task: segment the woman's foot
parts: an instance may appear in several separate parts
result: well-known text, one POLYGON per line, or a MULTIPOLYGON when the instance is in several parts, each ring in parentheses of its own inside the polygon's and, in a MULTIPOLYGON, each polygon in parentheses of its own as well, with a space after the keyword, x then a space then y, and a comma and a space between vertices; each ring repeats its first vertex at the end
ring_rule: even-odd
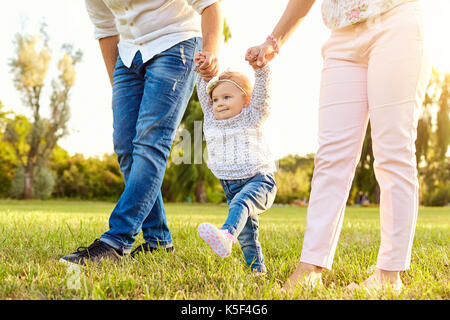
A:
POLYGON ((228 257, 231 253, 232 243, 235 242, 234 237, 227 231, 229 230, 219 229, 215 226, 209 223, 203 223, 199 225, 197 230, 200 236, 212 249, 218 255, 223 258, 228 257))
POLYGON ((288 279, 285 283, 282 289, 283 291, 290 292, 294 290, 297 285, 305 285, 309 287, 314 287, 323 285, 321 276, 322 268, 317 266, 306 263, 300 262, 297 267, 295 271, 290 275, 288 279))
POLYGON ((389 289, 395 293, 400 294, 402 290, 402 282, 398 271, 388 271, 379 269, 375 269, 374 273, 369 277, 362 283, 358 285, 354 282, 347 286, 347 289, 352 290, 352 291, 361 288, 365 290, 370 293, 384 289, 389 289))

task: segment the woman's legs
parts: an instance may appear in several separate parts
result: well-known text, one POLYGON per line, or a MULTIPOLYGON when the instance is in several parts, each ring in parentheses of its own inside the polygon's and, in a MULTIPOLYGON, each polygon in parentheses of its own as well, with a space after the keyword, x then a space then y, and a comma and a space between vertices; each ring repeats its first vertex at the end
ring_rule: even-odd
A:
MULTIPOLYGON (((297 269, 284 286, 289 289, 302 275, 306 276, 320 273, 319 266, 330 269, 342 221, 344 202, 337 206, 339 202, 347 199, 349 189, 344 187, 344 176, 348 177, 349 170, 337 172, 333 168, 333 158, 349 148, 341 142, 344 148, 330 148, 342 137, 330 127, 339 126, 348 113, 335 113, 335 117, 328 117, 334 112, 322 112, 327 103, 322 101, 332 93, 330 106, 336 101, 340 101, 340 92, 334 92, 329 89, 337 84, 328 80, 327 69, 332 57, 342 62, 354 61, 356 56, 367 65, 367 92, 370 108, 373 148, 375 159, 375 172, 382 192, 380 208, 381 214, 381 242, 376 271, 373 276, 366 280, 364 284, 382 283, 387 281, 395 285, 400 281, 399 271, 404 270, 409 266, 418 205, 416 168, 414 142, 416 137, 417 113, 423 99, 429 73, 429 69, 423 49, 423 33, 420 8, 420 3, 412 2, 398 7, 381 16, 375 24, 363 24, 335 33, 324 48, 325 56, 324 80, 322 81, 320 121, 319 128, 319 150, 317 154, 316 167, 312 183, 311 197, 301 261, 297 269), (330 192, 329 183, 341 188, 341 198, 330 192), (323 128, 327 124, 329 128, 323 128)), ((351 81, 351 73, 344 69, 345 81, 351 81)), ((344 169, 338 159, 336 167, 344 169)), ((344 89, 341 93, 346 92, 352 98, 352 93, 344 89)), ((351 139, 344 141, 351 143, 351 139)), ((363 131, 361 126, 354 122, 363 131)))
POLYGON ((418 185, 415 151, 415 144, 419 111, 422 104, 429 77, 429 68, 423 44, 423 29, 420 8, 412 3, 400 12, 399 7, 389 15, 384 16, 379 28, 380 37, 374 42, 368 66, 368 95, 374 158, 374 169, 381 193, 380 202, 380 216, 381 238, 377 264, 378 269, 388 271, 402 271, 409 268, 419 202, 418 195, 418 185), (398 30, 390 33, 389 30, 398 30))
POLYGON ((356 166, 359 160, 368 120, 368 111, 366 90, 367 86, 367 67, 363 64, 335 58, 325 59, 322 75, 319 115, 319 148, 316 154, 310 199, 307 216, 307 223, 300 262, 297 268, 284 285, 284 290, 289 290, 299 282, 314 286, 321 283, 321 268, 331 269, 333 259, 344 216, 344 211, 356 166))
POLYGON ((325 62, 322 77, 319 116, 319 148, 316 154, 310 201, 308 209, 307 221, 301 257, 300 261, 325 268, 330 270, 342 224, 346 203, 357 163, 358 163, 368 119, 368 113, 366 89, 367 66, 346 60, 328 59, 325 62))

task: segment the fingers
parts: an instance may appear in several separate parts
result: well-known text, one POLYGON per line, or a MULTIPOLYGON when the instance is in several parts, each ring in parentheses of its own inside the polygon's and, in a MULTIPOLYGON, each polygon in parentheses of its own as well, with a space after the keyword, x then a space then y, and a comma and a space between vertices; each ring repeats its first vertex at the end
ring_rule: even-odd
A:
POLYGON ((266 41, 262 44, 258 46, 249 48, 246 53, 245 60, 249 62, 249 63, 255 70, 262 68, 270 61, 274 58, 277 52, 274 49, 272 44, 266 41))
POLYGON ((194 60, 196 60, 200 59, 205 58, 205 54, 202 52, 200 51, 196 53, 194 57, 194 60))
POLYGON ((202 76, 205 81, 207 81, 211 80, 214 76, 218 74, 219 69, 218 66, 214 66, 206 69, 199 69, 198 73, 202 76))
POLYGON ((203 63, 198 67, 201 69, 205 69, 209 68, 216 63, 217 63, 217 58, 213 55, 208 53, 204 55, 203 63))
POLYGON ((264 67, 267 62, 265 58, 266 54, 266 52, 265 47, 261 46, 257 46, 259 47, 253 47, 248 49, 246 53, 245 60, 248 61, 251 66, 254 70, 260 69, 260 68, 264 67))
POLYGON ((194 57, 194 62, 196 66, 194 70, 197 72, 199 71, 199 66, 203 64, 205 60, 205 56, 204 53, 200 52, 197 52, 194 57))
POLYGON ((219 70, 219 66, 217 57, 213 54, 208 52, 203 52, 202 55, 199 55, 198 60, 199 63, 196 62, 197 66, 197 72, 203 77, 205 81, 208 81, 217 74, 219 70))
POLYGON ((266 59, 266 51, 261 50, 257 58, 256 65, 261 68, 265 66, 267 62, 266 59))
POLYGON ((248 49, 246 53, 245 60, 250 62, 250 63, 256 60, 259 54, 260 49, 257 47, 252 47, 248 49))

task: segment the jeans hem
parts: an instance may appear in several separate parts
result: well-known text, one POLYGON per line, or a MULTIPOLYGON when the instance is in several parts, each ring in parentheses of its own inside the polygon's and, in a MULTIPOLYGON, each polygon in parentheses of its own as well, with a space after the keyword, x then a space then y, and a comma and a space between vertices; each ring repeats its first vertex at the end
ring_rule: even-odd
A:
POLYGON ((226 230, 237 240, 238 235, 236 233, 236 228, 233 227, 228 225, 224 225, 219 229, 226 230))
POLYGON ((168 248, 173 247, 173 242, 171 241, 149 241, 145 240, 146 243, 151 247, 156 249, 159 248, 165 249, 168 248))
POLYGON ((262 265, 258 267, 249 266, 249 267, 252 273, 253 272, 262 272, 267 273, 267 268, 263 265, 262 265))
POLYGON ((125 246, 118 241, 108 236, 102 235, 99 240, 107 244, 117 250, 119 250, 123 252, 123 253, 127 253, 131 252, 132 246, 125 246))

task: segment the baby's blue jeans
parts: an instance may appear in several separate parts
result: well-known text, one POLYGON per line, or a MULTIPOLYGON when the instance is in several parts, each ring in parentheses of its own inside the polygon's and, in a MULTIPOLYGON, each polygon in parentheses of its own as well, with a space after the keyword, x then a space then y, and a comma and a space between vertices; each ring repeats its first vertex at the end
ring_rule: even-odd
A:
POLYGON ((276 195, 277 189, 275 180, 273 174, 262 174, 258 174, 250 178, 238 180, 220 180, 222 186, 225 192, 228 205, 229 205, 229 214, 224 224, 221 229, 226 229, 238 240, 241 246, 247 266, 253 271, 266 272, 261 245, 258 239, 259 235, 259 214, 269 209, 273 203, 276 195))

